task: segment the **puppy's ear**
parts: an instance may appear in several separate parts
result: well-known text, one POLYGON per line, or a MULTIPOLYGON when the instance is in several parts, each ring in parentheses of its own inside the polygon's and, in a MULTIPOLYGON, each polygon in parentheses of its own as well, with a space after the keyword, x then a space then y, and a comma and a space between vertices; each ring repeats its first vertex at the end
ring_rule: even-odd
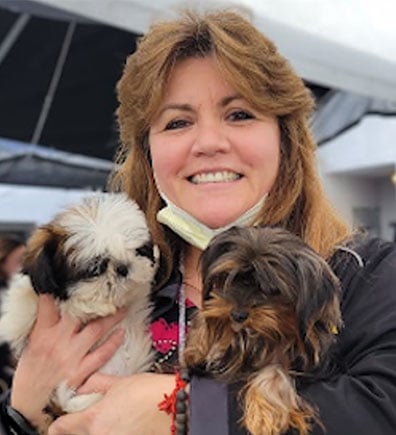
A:
POLYGON ((62 293, 65 286, 65 277, 59 267, 62 263, 64 269, 66 265, 65 261, 60 260, 59 256, 61 252, 59 248, 64 238, 62 234, 58 233, 50 226, 43 226, 36 231, 29 240, 23 268, 24 273, 28 274, 31 280, 34 290, 38 293, 50 293, 62 298, 62 293))
POLYGON ((233 254, 238 248, 237 241, 235 242, 233 238, 237 228, 233 227, 217 235, 213 238, 206 249, 201 254, 199 261, 200 270, 203 281, 203 289, 202 296, 204 301, 209 299, 213 288, 214 287, 221 282, 220 286, 224 285, 225 278, 231 270, 238 266, 235 262, 233 254))
POLYGON ((308 353, 316 364, 321 353, 326 351, 332 341, 332 336, 342 324, 339 305, 340 295, 340 282, 324 259, 318 257, 315 261, 312 257, 300 263, 300 269, 297 273, 299 283, 296 308, 299 324, 300 333, 307 347, 308 353))
POLYGON ((158 245, 153 245, 152 241, 148 242, 142 246, 136 249, 136 253, 141 256, 147 257, 154 264, 158 263, 160 255, 160 251, 158 245))

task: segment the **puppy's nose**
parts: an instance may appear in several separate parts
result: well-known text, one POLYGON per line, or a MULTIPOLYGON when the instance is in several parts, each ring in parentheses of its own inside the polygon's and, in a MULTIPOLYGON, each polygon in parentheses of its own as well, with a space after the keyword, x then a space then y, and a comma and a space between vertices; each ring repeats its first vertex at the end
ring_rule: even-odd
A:
POLYGON ((117 275, 124 277, 126 277, 128 274, 128 267, 126 265, 122 264, 116 267, 116 271, 117 275))
POLYGON ((231 314, 231 318, 236 322, 241 323, 245 321, 248 317, 248 312, 246 311, 239 310, 237 311, 232 311, 231 314))

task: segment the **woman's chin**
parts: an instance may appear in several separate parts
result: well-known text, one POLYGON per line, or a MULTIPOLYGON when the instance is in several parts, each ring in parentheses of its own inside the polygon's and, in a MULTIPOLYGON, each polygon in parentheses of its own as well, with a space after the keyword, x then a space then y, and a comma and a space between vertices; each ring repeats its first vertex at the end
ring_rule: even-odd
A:
POLYGON ((241 214, 234 214, 226 216, 223 214, 219 216, 209 215, 201 215, 195 216, 197 220, 209 228, 214 230, 220 228, 227 226, 231 224, 236 220, 237 220, 240 215, 241 214))

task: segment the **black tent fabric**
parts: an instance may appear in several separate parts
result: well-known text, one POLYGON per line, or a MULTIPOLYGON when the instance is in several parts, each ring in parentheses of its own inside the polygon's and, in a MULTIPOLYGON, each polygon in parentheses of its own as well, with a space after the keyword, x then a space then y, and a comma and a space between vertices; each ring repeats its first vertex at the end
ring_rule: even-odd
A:
POLYGON ((337 90, 331 90, 320 97, 318 101, 316 110, 312 119, 312 128, 315 139, 319 145, 325 144, 352 127, 356 126, 366 115, 396 116, 396 102, 388 100, 382 100, 337 90))
POLYGON ((114 165, 110 161, 82 155, 69 153, 62 151, 0 138, 0 181, 4 183, 18 185, 43 186, 75 188, 81 188, 95 190, 106 190, 107 180, 114 165))
POLYGON ((26 142, 32 142, 43 108, 47 104, 47 116, 38 140, 33 142, 74 153, 83 154, 111 160, 117 147, 117 132, 114 114, 116 106, 115 84, 121 75, 126 56, 135 50, 136 34, 68 15, 52 14, 48 7, 43 16, 42 8, 34 9, 35 2, 11 1, 2 0, 0 4, 0 136, 26 142), (63 63, 58 71, 59 79, 50 102, 48 92, 53 83, 61 52, 68 36, 70 41, 63 63), (5 41, 11 39, 13 32, 15 36, 9 47, 5 47, 5 41), (38 15, 31 15, 32 9, 38 11, 38 15), (30 8, 27 14, 26 5, 30 8))

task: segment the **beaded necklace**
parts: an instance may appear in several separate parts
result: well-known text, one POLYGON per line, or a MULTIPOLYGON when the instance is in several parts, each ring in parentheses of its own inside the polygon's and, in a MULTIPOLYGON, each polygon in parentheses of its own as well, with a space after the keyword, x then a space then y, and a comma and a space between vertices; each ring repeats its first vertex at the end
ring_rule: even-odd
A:
MULTIPOLYGON (((186 286, 195 287, 183 281, 179 287, 177 315, 178 337, 178 351, 177 355, 178 361, 178 367, 176 371, 176 384, 174 389, 170 395, 164 394, 164 398, 158 405, 160 410, 172 414, 171 435, 187 435, 188 431, 188 417, 187 413, 188 407, 188 395, 186 390, 189 380, 189 375, 188 370, 185 365, 184 356, 184 352, 186 345, 187 311, 187 307, 186 286)), ((173 353, 176 346, 176 340, 172 340, 172 344, 171 353, 165 354, 164 361, 168 359, 170 354, 173 353), (175 346, 172 345, 175 341, 175 346)), ((170 340, 165 339, 160 341, 168 341, 170 345, 170 340)))

